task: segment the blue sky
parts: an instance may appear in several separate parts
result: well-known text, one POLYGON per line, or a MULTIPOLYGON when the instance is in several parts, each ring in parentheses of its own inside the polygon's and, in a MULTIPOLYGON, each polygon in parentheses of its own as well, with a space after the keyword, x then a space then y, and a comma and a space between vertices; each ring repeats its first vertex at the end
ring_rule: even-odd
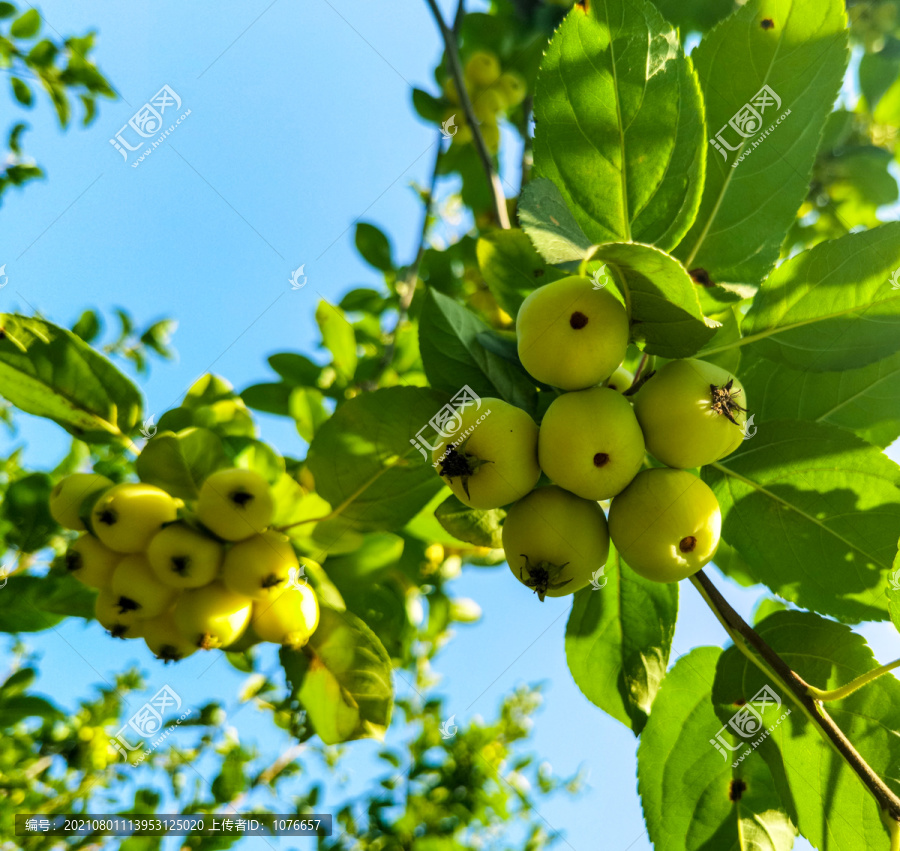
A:
MULTIPOLYGON (((170 314, 179 321, 176 362, 155 365, 142 385, 149 412, 160 413, 175 404, 195 379, 211 369, 241 388, 270 376, 266 356, 296 349, 316 357, 314 311, 319 296, 335 302, 352 286, 380 286, 380 280, 356 255, 352 242, 354 220, 372 220, 390 235, 397 256, 408 262, 414 253, 421 212, 410 183, 426 181, 435 135, 410 109, 410 85, 433 89, 431 72, 441 49, 423 0, 395 0, 389 5, 343 0, 227 2, 210 7, 162 0, 146 7, 46 0, 40 7, 47 24, 63 35, 98 28, 97 61, 124 99, 103 105, 93 126, 60 134, 45 102, 32 113, 25 147, 45 167, 50 179, 9 195, 0 213, 0 264, 6 263, 10 284, 0 292, 2 311, 39 311, 53 322, 70 325, 87 305, 107 313, 121 304, 143 324, 170 314), (140 106, 166 84, 176 91, 189 115, 171 136, 135 169, 125 164, 108 141, 140 106), (308 286, 292 292, 287 278, 304 263, 308 286)), ((598 832, 609 851, 648 850, 636 789, 633 735, 582 697, 567 671, 562 641, 570 601, 548 599, 543 606, 503 568, 469 568, 455 584, 456 593, 476 599, 485 613, 479 625, 463 628, 435 662, 449 711, 459 719, 493 715, 501 696, 520 682, 546 682, 546 700, 534 730, 534 748, 562 775, 588 769, 589 790, 576 802, 559 797, 540 812, 550 830, 564 830, 571 849, 596 849, 598 832)), ((149 695, 168 682, 194 707, 216 698, 231 708, 244 677, 200 653, 173 668, 156 665, 140 642, 113 642, 97 627, 73 621, 27 641, 43 655, 41 689, 66 705, 131 663, 147 671, 149 695)), ((724 633, 690 585, 684 584, 673 659, 696 645, 723 643, 724 633)), ((68 440, 55 426, 25 416, 17 438, 0 437, 0 453, 24 444, 27 460, 40 468, 59 456, 68 440)), ((361 741, 349 749, 350 790, 367 788, 379 744, 361 741)), ((288 455, 303 456, 305 447, 290 424, 262 417, 263 436, 288 455)), ((248 708, 230 719, 244 740, 271 748, 285 744, 279 733, 261 728, 248 708)), ((863 628, 881 662, 896 655, 896 632, 889 624, 863 628)), ((760 595, 718 578, 734 606, 747 617, 760 595)), ((330 811, 343 799, 342 792, 325 796, 321 810, 330 811)))

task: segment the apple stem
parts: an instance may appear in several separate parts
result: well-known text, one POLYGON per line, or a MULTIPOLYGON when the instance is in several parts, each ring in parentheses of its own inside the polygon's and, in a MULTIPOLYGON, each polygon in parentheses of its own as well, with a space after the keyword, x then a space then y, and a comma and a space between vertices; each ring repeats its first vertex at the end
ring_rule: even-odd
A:
POLYGON ((820 699, 815 698, 811 692, 813 688, 788 665, 773 649, 733 608, 701 570, 689 578, 740 651, 763 672, 777 680, 826 741, 854 772, 876 801, 889 825, 893 850, 900 841, 900 799, 885 783, 867 763, 824 708, 820 699))

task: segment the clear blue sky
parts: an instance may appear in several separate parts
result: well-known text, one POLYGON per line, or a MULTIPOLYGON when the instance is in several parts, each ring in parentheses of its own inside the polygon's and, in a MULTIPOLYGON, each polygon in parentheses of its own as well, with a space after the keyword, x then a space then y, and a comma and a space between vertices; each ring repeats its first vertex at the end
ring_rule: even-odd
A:
MULTIPOLYGON (((429 88, 440 46, 423 0, 394 0, 389 5, 341 0, 225 2, 212 7, 161 0, 148 7, 48 0, 40 5, 46 22, 63 35, 99 29, 97 60, 124 100, 102 105, 94 126, 60 134, 45 102, 33 112, 26 147, 46 169, 50 179, 9 195, 0 213, 0 264, 6 263, 10 284, 0 292, 2 311, 39 311, 52 321, 69 325, 87 305, 107 312, 121 304, 143 324, 169 314, 178 319, 177 362, 155 366, 143 386, 149 413, 170 408, 196 378, 211 368, 241 388, 270 375, 265 358, 276 351, 297 350, 312 354, 317 337, 313 314, 319 296, 335 301, 350 287, 381 284, 352 248, 352 225, 357 218, 375 221, 390 235, 399 258, 412 259, 421 209, 409 184, 426 180, 435 131, 418 120, 410 107, 410 84, 429 88), (108 141, 142 104, 165 84, 176 91, 191 114, 138 169, 126 166, 108 141), (302 263, 310 281, 303 290, 290 291, 288 274, 302 263)), ((648 850, 635 784, 635 737, 581 697, 566 668, 563 641, 569 599, 548 600, 543 606, 503 568, 467 570, 454 586, 459 595, 475 598, 485 611, 482 623, 462 629, 436 662, 450 713, 460 719, 493 715, 500 697, 520 682, 546 682, 546 701, 535 726, 534 747, 561 775, 589 769, 589 789, 577 802, 559 798, 540 812, 549 829, 564 830, 571 849, 592 851, 600 833, 609 851, 648 850)), ((41 689, 66 705, 131 663, 147 671, 150 694, 169 682, 191 707, 216 698, 231 707, 243 678, 220 661, 198 654, 177 666, 158 666, 139 642, 112 642, 99 628, 74 621, 26 640, 43 654, 41 689)), ((685 583, 673 659, 698 644, 722 644, 724 633, 690 586, 685 583)), ((24 443, 28 460, 37 466, 49 464, 68 443, 57 427, 23 416, 21 434, 13 441, 0 436, 0 453, 24 443)), ((347 761, 353 790, 367 787, 378 743, 352 744, 347 761)), ((243 740, 271 747, 284 743, 279 734, 256 725, 254 711, 246 708, 232 720, 243 740)), ((306 451, 291 425, 264 417, 262 434, 288 455, 306 451)), ((894 627, 880 624, 863 630, 882 662, 897 656, 894 627)), ((737 610, 748 617, 759 596, 719 579, 737 610)), ((330 812, 344 797, 342 792, 326 795, 321 808, 330 812)))

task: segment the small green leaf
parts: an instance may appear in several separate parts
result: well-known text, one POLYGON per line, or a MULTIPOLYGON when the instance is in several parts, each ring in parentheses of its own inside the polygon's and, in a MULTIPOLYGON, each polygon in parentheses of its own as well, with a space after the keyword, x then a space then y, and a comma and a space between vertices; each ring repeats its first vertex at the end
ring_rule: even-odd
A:
POLYGON ((266 383, 253 385, 241 391, 241 397, 247 406, 253 409, 280 416, 289 416, 289 401, 294 389, 288 383, 280 382, 278 383, 266 383))
POLYGON ((7 2, 2 2, 0 5, 0 19, 5 19, 11 17, 16 13, 17 9, 14 4, 7 2))
POLYGON ((481 510, 468 507, 455 496, 451 494, 434 510, 434 515, 443 528, 457 539, 482 547, 498 548, 502 547, 501 526, 507 512, 502 509, 481 510))
POLYGON ((327 420, 329 415, 323 403, 323 395, 317 390, 310 388, 296 387, 291 391, 288 406, 288 413, 294 419, 298 432, 302 438, 308 442, 312 441, 318 428, 327 420))
POLYGON ((133 429, 139 420, 142 404, 141 397, 136 387, 105 358, 70 331, 40 319, 2 313, 0 321, 0 391, 6 399, 25 412, 53 420, 73 435, 88 442, 105 442, 119 440, 133 429))
POLYGON ((606 565, 594 578, 598 588, 589 586, 576 593, 566 631, 566 659, 575 683, 591 702, 639 734, 644 727, 661 682, 665 676, 678 610, 678 585, 651 582, 639 576, 626 566, 613 547, 606 565))
POLYGON ((33 102, 33 94, 29 86, 20 79, 12 76, 10 79, 14 95, 17 101, 24 106, 31 106, 33 102))
POLYGON ((518 207, 518 215, 521 226, 532 242, 540 256, 550 263, 561 263, 583 260, 590 252, 592 244, 570 211, 562 194, 553 181, 542 177, 530 181, 523 189, 518 207))
POLYGON ((333 365, 339 376, 346 382, 350 382, 355 374, 357 363, 356 338, 353 327, 344 315, 341 309, 323 300, 319 302, 316 312, 316 321, 322 335, 323 345, 331 352, 333 359, 333 365))
POLYGON ((41 20, 38 12, 35 8, 31 8, 14 21, 10 28, 10 35, 15 38, 28 39, 34 37, 40 29, 41 20))
POLYGON ((229 467, 231 463, 220 438, 211 430, 199 428, 189 428, 177 433, 161 432, 148 441, 135 463, 136 472, 142 481, 162 488, 172 495, 184 499, 197 499, 201 483, 214 471, 229 467))
POLYGON ((8 578, 0 596, 0 632, 14 633, 21 632, 37 632, 53 627, 67 616, 75 616, 89 619, 93 617, 95 592, 65 573, 52 571, 46 576, 15 575, 8 578))
POLYGON ((87 343, 90 343, 97 338, 101 330, 101 325, 100 320, 97 314, 94 310, 85 310, 72 328, 73 333, 75 334, 87 343))
POLYGON ((446 108, 446 104, 438 98, 421 89, 414 87, 412 91, 412 98, 413 106, 420 117, 427 121, 438 123, 442 121, 444 112, 446 108))
POLYGON ((285 352, 269 356, 268 361, 270 365, 286 382, 300 386, 316 387, 322 368, 300 353, 285 352))
POLYGON ((233 466, 238 468, 251 470, 262 476, 271 485, 279 481, 281 477, 285 472, 285 462, 282 456, 264 442, 251 437, 236 435, 223 437, 222 444, 233 466))
POLYGON ((32 473, 12 483, 7 487, 2 508, 2 515, 13 527, 6 533, 6 541, 15 548, 24 553, 32 553, 46 546, 59 528, 49 511, 49 499, 53 484, 49 475, 42 473, 32 473))
POLYGON ((308 645, 301 652, 282 648, 280 658, 293 693, 307 712, 310 723, 325 744, 334 744, 364 738, 383 739, 390 722, 393 700, 390 659, 382 644, 365 623, 353 614, 322 607, 320 622, 308 645))
POLYGON ((394 267, 390 243, 386 235, 377 227, 369 223, 361 222, 357 224, 355 236, 355 244, 363 259, 376 269, 386 272, 394 267))

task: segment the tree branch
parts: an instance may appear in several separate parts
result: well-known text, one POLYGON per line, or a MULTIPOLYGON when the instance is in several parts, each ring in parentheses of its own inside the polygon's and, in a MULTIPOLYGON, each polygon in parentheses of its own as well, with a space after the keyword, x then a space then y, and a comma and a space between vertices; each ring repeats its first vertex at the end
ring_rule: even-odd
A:
POLYGON ((459 5, 453 29, 449 29, 435 0, 426 0, 432 12, 444 42, 447 57, 463 111, 473 135, 473 141, 492 192, 495 216, 501 228, 509 230, 510 224, 505 197, 499 177, 493 166, 492 160, 479 127, 469 95, 466 88, 458 51, 456 34, 463 16, 463 3, 459 5))
POLYGON ((775 674, 792 699, 816 727, 820 734, 844 760, 875 799, 883 813, 895 822, 900 822, 900 799, 869 766, 829 715, 820 702, 810 695, 810 687, 732 607, 701 570, 689 578, 740 650, 755 664, 762 666, 749 650, 748 645, 755 650, 769 672, 775 674))

